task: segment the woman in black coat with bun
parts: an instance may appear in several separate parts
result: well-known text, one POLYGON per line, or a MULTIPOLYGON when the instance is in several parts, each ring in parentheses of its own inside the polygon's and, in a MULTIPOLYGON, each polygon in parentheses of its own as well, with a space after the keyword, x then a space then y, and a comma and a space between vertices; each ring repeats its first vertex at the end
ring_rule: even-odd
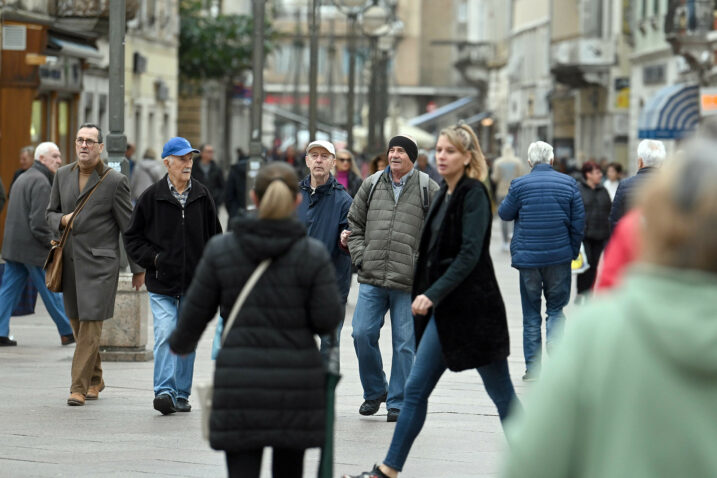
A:
POLYGON ((489 253, 492 216, 489 195, 482 182, 488 171, 476 135, 468 125, 459 125, 441 131, 436 148, 437 168, 445 182, 432 204, 423 229, 414 279, 412 308, 417 344, 416 359, 405 386, 404 402, 387 456, 382 463, 371 470, 354 476, 344 474, 344 478, 395 478, 402 469, 412 445, 425 421, 428 398, 445 370, 460 371, 474 367, 480 374, 488 394, 497 407, 501 422, 507 417, 512 402, 516 400, 513 385, 508 371, 509 339, 505 309, 489 253))
POLYGON ((244 284, 261 261, 270 257, 272 261, 247 298, 217 355, 210 429, 210 444, 212 448, 225 451, 229 476, 260 477, 263 447, 273 447, 273 477, 302 477, 304 449, 323 446, 325 422, 325 369, 314 337, 334 331, 341 319, 342 307, 333 266, 324 244, 307 236, 305 228, 293 215, 301 199, 296 172, 287 163, 273 162, 259 170, 251 196, 258 207, 258 217, 239 217, 231 223, 231 233, 212 238, 205 249, 181 308, 177 328, 170 339, 170 347, 175 353, 186 354, 194 351, 201 334, 220 306, 221 317, 227 317, 244 284))

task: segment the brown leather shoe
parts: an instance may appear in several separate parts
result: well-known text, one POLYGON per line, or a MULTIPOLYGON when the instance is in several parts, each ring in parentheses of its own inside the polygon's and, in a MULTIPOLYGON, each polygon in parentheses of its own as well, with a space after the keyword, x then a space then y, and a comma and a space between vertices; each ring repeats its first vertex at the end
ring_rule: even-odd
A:
POLYGON ((73 334, 68 334, 70 335, 61 335, 61 345, 65 346, 76 342, 73 334))
POLYGON ((85 398, 82 394, 75 392, 72 392, 67 400, 67 404, 70 406, 83 406, 85 403, 85 398))
POLYGON ((105 386, 104 382, 100 383, 102 384, 96 385, 91 385, 88 390, 87 394, 85 395, 85 399, 88 400, 97 400, 100 392, 104 390, 105 386))

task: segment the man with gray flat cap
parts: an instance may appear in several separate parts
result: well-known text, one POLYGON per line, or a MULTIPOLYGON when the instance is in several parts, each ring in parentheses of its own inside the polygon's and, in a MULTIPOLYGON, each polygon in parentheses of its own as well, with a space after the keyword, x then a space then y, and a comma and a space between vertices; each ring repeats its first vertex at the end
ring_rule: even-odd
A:
POLYGON ((428 175, 413 168, 419 152, 415 140, 405 135, 397 135, 390 140, 387 152, 389 164, 386 169, 369 176, 363 183, 355 197, 348 215, 350 230, 342 233, 342 243, 348 243, 352 261, 358 270, 359 294, 352 323, 354 344, 359 364, 359 373, 364 392, 364 401, 359 410, 360 415, 374 415, 385 400, 388 411, 387 421, 396 422, 403 402, 403 389, 415 357, 415 339, 411 306, 411 293, 414 269, 424 219, 431 201, 440 187, 428 175), (378 340, 387 310, 391 313, 393 355, 390 382, 386 381, 378 340))
POLYGON ((167 174, 144 191, 138 199, 129 225, 124 237, 128 256, 137 263, 146 268, 146 286, 149 293, 153 317, 154 339, 154 409, 165 415, 177 412, 190 412, 189 398, 191 391, 195 353, 182 357, 172 354, 169 347, 169 337, 176 327, 179 310, 205 246, 211 237, 222 232, 217 216, 215 204, 209 190, 192 176, 193 154, 198 152, 185 138, 174 137, 165 144, 162 155, 167 174))

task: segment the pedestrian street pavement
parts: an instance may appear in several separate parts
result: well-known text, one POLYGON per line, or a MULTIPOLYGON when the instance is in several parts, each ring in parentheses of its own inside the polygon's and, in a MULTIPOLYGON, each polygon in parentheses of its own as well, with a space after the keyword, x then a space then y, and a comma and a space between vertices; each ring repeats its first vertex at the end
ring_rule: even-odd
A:
MULTIPOLYGON (((39 298, 35 315, 11 319, 11 333, 18 341, 18 347, 0 347, 0 388, 3 398, 0 408, 0 477, 72 477, 85 475, 111 477, 225 477, 224 454, 209 448, 201 438, 199 404, 194 395, 189 399, 194 408, 191 412, 162 416, 152 408, 152 362, 125 363, 103 362, 106 387, 97 401, 88 401, 84 407, 70 407, 65 404, 69 394, 70 368, 74 345, 62 347, 55 327, 39 298)), ((445 372, 430 399, 427 420, 411 451, 402 477, 498 477, 505 442, 495 408, 487 396, 477 372, 471 370, 460 373, 445 372)), ((375 417, 363 417, 358 414, 362 393, 351 337, 351 322, 359 285, 354 282, 349 298, 341 341, 342 379, 337 390, 335 449, 335 476, 367 470, 385 457, 395 424, 387 423, 385 403, 375 417)), ((509 254, 501 249, 499 223, 495 220, 491 252, 508 314, 511 339, 510 371, 519 397, 525 397, 529 386, 520 380, 523 373, 521 312, 517 270, 510 268, 509 254)), ((202 337, 197 352, 194 377, 195 385, 208 380, 213 370, 210 353, 214 321, 202 337)), ((388 317, 380 340, 385 369, 388 375, 391 360, 390 323, 388 317)), ((319 451, 311 450, 307 453, 304 476, 316 476, 319 451)), ((265 453, 262 477, 270 477, 270 453, 265 453)), ((148 335, 151 348, 152 335, 150 318, 148 335)), ((573 302, 565 311, 569 318, 573 302)))

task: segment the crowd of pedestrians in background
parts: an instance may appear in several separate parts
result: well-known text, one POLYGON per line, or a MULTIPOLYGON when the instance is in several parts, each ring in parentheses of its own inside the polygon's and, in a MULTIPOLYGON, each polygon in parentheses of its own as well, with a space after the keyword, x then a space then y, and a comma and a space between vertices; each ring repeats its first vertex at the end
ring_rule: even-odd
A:
MULTIPOLYGON (((135 146, 128 143, 129 179, 99 160, 104 147, 101 128, 84 123, 75 136, 76 160, 62 167, 60 151, 53 142, 23 149, 11 187, 2 253, 5 262, 0 291, 0 346, 18 345, 9 333, 11 316, 28 282, 39 292, 65 346, 75 342, 68 405, 79 406, 98 398, 105 386, 98 345, 104 320, 112 318, 120 264, 120 236, 126 249, 136 290, 144 285, 149 292, 154 328, 154 409, 163 414, 189 412, 195 350, 201 334, 218 311, 223 324, 247 280, 264 260, 268 265, 226 335, 217 359, 209 441, 213 448, 225 451, 229 476, 259 476, 263 447, 273 447, 273 476, 302 477, 304 450, 322 445, 326 438, 325 370, 330 348, 338 348, 353 271, 360 283, 351 332, 363 394, 358 414, 374 416, 385 402, 388 422, 397 422, 385 459, 368 471, 347 478, 396 478, 425 422, 428 399, 445 371, 477 370, 506 427, 511 447, 505 476, 583 476, 602 467, 601 476, 664 475, 665 468, 653 466, 649 457, 669 456, 676 475, 710 476, 717 468, 711 451, 699 445, 690 456, 672 450, 665 429, 696 430, 714 438, 714 423, 697 419, 674 424, 663 410, 686 408, 705 411, 717 396, 713 365, 698 357, 712 357, 705 338, 714 336, 712 292, 717 271, 717 248, 710 225, 717 219, 713 185, 717 177, 714 142, 704 138, 686 146, 679 161, 660 168, 668 156, 661 141, 643 140, 637 148, 637 174, 624 180, 619 163, 584 161, 580 170, 560 171, 551 145, 540 140, 529 145, 524 162, 508 144, 489 166, 473 129, 460 123, 440 131, 434 154, 421 149, 412 137, 397 134, 387 142, 386 151, 365 161, 328 141, 312 141, 302 153, 291 145, 281 154, 276 144, 247 192, 248 159, 240 149, 226 179, 209 143, 196 149, 184 138, 169 138, 158 161, 152 148, 134 161, 135 146), (518 272, 523 325, 524 381, 539 381, 523 412, 508 371, 509 338, 505 308, 489 251, 494 211, 499 216, 503 249, 518 272), (43 267, 50 243, 67 230, 61 294, 47 289, 43 267), (571 296, 573 261, 580 256, 590 265, 576 275, 579 320, 567 321, 563 311, 571 296), (391 321, 392 362, 388 380, 378 343, 387 312, 391 321), (226 207, 230 221, 225 235, 219 222, 219 207, 226 207), (543 322, 549 363, 543 360, 543 322), (585 373, 593 379, 584 389, 585 373), (630 398, 642 397, 639 408, 630 398)), ((0 183, 0 210, 7 197, 0 183)))

